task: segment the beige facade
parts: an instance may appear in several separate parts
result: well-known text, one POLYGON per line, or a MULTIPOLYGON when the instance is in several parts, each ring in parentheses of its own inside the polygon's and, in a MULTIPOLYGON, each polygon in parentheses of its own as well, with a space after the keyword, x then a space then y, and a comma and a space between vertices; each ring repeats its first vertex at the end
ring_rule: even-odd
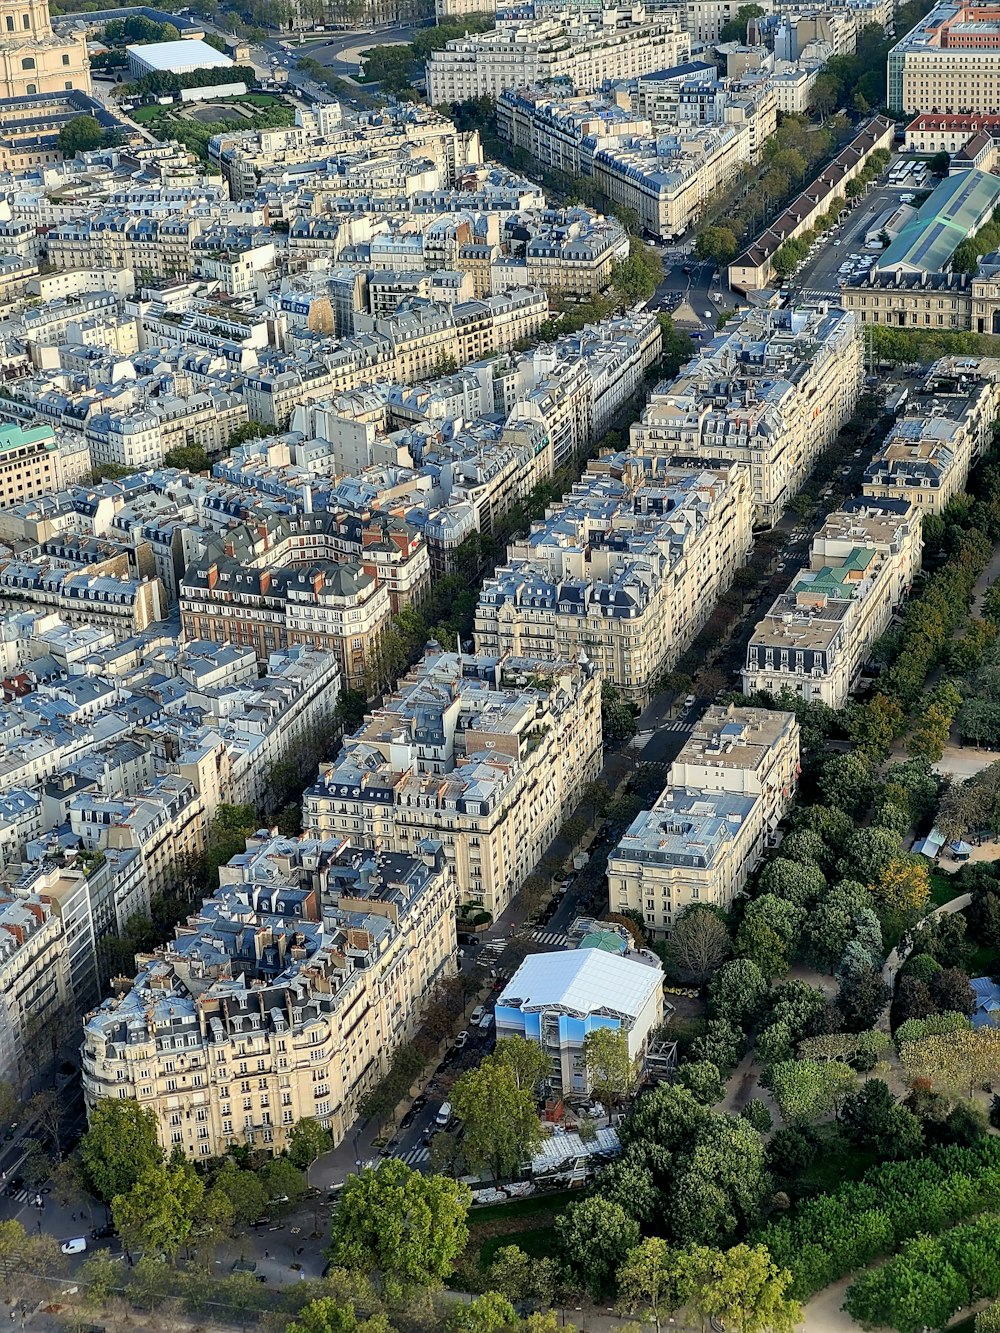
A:
POLYGON ((53 1054, 52 1041, 61 1037, 71 1016, 73 1002, 67 941, 61 917, 45 899, 36 895, 14 898, 4 894, 0 895, 0 1079, 18 1091, 46 1062, 53 1054))
POLYGON ((10 426, 0 430, 0 510, 60 489, 63 483, 59 449, 53 431, 48 427, 30 427, 10 426))
POLYGON ((344 839, 292 841, 252 839, 246 853, 220 869, 221 889, 178 930, 178 941, 138 960, 140 971, 130 989, 89 1015, 83 1033, 83 1084, 89 1110, 105 1097, 128 1097, 155 1113, 161 1145, 192 1160, 220 1156, 234 1143, 280 1152, 292 1125, 306 1116, 321 1121, 339 1145, 356 1119, 359 1100, 385 1073, 394 1050, 412 1037, 435 984, 455 971, 455 886, 440 844, 425 845, 410 856, 371 852, 344 839))
POLYGON ((875 641, 887 628, 893 614, 910 589, 921 562, 920 513, 901 504, 885 505, 876 500, 856 502, 848 511, 832 514, 813 541, 809 566, 800 571, 752 632, 742 675, 744 692, 749 695, 761 691, 777 695, 786 688, 807 701, 819 701, 833 708, 843 708, 875 641))
POLYGON ((670 467, 666 458, 647 457, 594 464, 565 500, 508 549, 507 563, 485 581, 476 612, 475 633, 477 652, 533 657, 573 657, 585 652, 589 661, 631 701, 643 705, 656 681, 671 668, 695 636, 750 551, 753 510, 748 469, 741 464, 704 471, 670 467))
POLYGON ((801 486, 815 462, 853 412, 863 385, 861 326, 849 312, 821 304, 784 311, 750 311, 733 318, 697 358, 687 364, 673 382, 654 391, 640 421, 631 428, 632 447, 638 452, 661 453, 709 464, 714 460, 745 464, 750 468, 756 523, 771 526, 801 486))
POLYGON ((667 785, 651 810, 638 815, 608 859, 609 900, 612 911, 633 910, 641 913, 648 931, 659 936, 669 934, 679 912, 695 902, 729 908, 762 855, 767 837, 790 807, 797 785, 800 749, 798 724, 792 713, 729 706, 708 708, 669 771, 667 785))
POLYGON ((973 309, 975 305, 980 332, 992 332, 994 314, 1000 311, 1000 285, 995 282, 977 282, 964 274, 901 274, 875 272, 868 280, 841 285, 841 304, 861 322, 903 328, 965 330, 972 328, 973 309))
POLYGON ((1000 360, 947 357, 936 362, 928 374, 919 404, 919 415, 907 416, 896 422, 865 474, 863 492, 866 497, 901 501, 915 506, 920 513, 940 514, 952 497, 964 489, 971 467, 991 443, 993 423, 1000 412, 1000 360))
POLYGON ((601 762, 600 680, 591 668, 561 660, 459 655, 437 652, 427 655, 393 693, 349 739, 333 764, 321 766, 320 781, 303 795, 304 827, 315 836, 351 836, 408 854, 425 838, 440 839, 454 867, 460 901, 483 907, 496 918, 507 907, 598 770, 601 762))
POLYGON ((46 0, 0 0, 0 98, 11 99, 76 89, 90 93, 91 84, 85 37, 81 34, 58 36, 53 32, 46 0))

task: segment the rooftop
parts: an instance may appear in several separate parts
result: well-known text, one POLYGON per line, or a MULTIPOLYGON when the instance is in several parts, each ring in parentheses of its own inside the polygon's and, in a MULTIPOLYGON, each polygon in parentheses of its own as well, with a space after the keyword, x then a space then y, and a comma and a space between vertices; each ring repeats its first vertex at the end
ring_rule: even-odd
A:
POLYGON ((530 1011, 549 1009, 561 1009, 580 1017, 596 1014, 615 1016, 627 1021, 636 1019, 651 995, 662 986, 662 974, 658 967, 608 953, 600 949, 588 948, 562 952, 539 954, 526 958, 499 997, 498 1006, 530 1011))

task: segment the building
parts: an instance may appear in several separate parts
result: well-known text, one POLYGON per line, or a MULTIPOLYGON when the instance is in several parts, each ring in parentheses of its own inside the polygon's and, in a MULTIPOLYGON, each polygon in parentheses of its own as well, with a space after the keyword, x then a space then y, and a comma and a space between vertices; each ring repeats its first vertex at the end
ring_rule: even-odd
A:
POLYGON ((863 124, 854 138, 820 174, 748 248, 729 265, 728 275, 731 288, 744 292, 768 287, 774 275, 773 257, 785 242, 798 237, 811 228, 819 217, 826 213, 834 199, 841 198, 848 183, 859 176, 875 153, 884 153, 887 159, 894 145, 895 122, 877 115, 863 124))
POLYGON ((24 426, 13 425, 0 428, 0 508, 4 508, 62 488, 66 481, 61 464, 61 456, 54 431, 47 426, 24 426))
POLYGON ((609 858, 607 870, 611 911, 639 911, 650 934, 669 935, 678 914, 693 903, 714 904, 726 910, 743 888, 763 852, 767 838, 792 804, 799 774, 799 729, 793 713, 730 706, 708 708, 668 772, 667 784, 651 810, 638 814, 609 858))
POLYGON ((602 1028, 621 1033, 626 1039, 629 1056, 639 1076, 650 1035, 664 1020, 663 977, 660 963, 634 957, 620 957, 593 947, 554 953, 542 953, 527 957, 504 987, 495 1007, 496 1039, 519 1036, 539 1045, 550 1061, 550 1071, 545 1080, 548 1091, 554 1096, 585 1099, 593 1089, 585 1055, 586 1035, 602 1028))
POLYGON ((235 62, 229 57, 202 40, 193 38, 189 39, 126 46, 130 75, 137 80, 146 74, 169 73, 181 75, 197 70, 233 68, 235 62))
POLYGON ((48 1063, 71 1018, 73 1003, 66 933, 60 916, 44 898, 33 894, 15 898, 0 890, 0 1080, 17 1092, 48 1063))
POLYGON ((381 660, 382 642, 391 622, 392 603, 388 587, 356 561, 317 560, 275 568, 244 565, 239 559, 213 550, 195 559, 188 567, 178 589, 183 632, 188 638, 253 647, 262 663, 274 652, 301 645, 334 653, 346 688, 372 692, 384 681, 381 660))
POLYGON ((746 464, 750 471, 756 523, 771 527, 800 488, 818 457, 853 413, 863 384, 861 324, 845 310, 821 304, 776 311, 747 311, 737 316, 683 368, 675 380, 654 390, 641 418, 631 429, 632 449, 640 453, 664 453, 674 461, 701 467, 718 466, 720 461, 746 464))
POLYGON ((903 499, 863 499, 829 517, 813 541, 809 565, 794 576, 788 590, 777 598, 751 635, 742 674, 744 691, 748 696, 760 691, 776 695, 786 688, 807 701, 819 701, 833 708, 842 708, 855 685, 874 641, 887 629, 893 614, 909 591, 920 566, 920 514, 903 499))
POLYGON ((1000 21, 993 6, 966 3, 962 0, 942 0, 890 50, 887 62, 887 103, 890 113, 1000 114, 1000 21))
POLYGON ((991 357, 984 359, 945 357, 934 364, 928 373, 917 414, 898 419, 864 475, 863 494, 874 499, 896 500, 915 506, 918 512, 940 514, 953 496, 963 490, 972 466, 991 444, 993 424, 1000 410, 1000 361, 991 357))
POLYGON ((983 134, 993 137, 1000 133, 1000 115, 920 113, 906 126, 904 144, 905 152, 932 155, 943 151, 953 156, 973 140, 983 134))
POLYGON ((303 797, 303 825, 315 836, 349 835, 393 851, 410 852, 425 838, 440 839, 454 868, 460 901, 484 909, 496 919, 509 904, 599 769, 601 760, 600 680, 590 666, 566 661, 444 653, 435 647, 346 742, 334 763, 321 765, 319 781, 303 797))
POLYGON ((750 551, 753 513, 749 469, 740 464, 703 471, 671 467, 668 457, 619 457, 594 463, 565 499, 508 548, 507 561, 485 580, 475 615, 476 651, 496 655, 570 658, 585 653, 590 662, 631 701, 643 705, 654 686, 690 644, 750 551))
POLYGON ((13 99, 77 90, 87 94, 92 91, 85 35, 79 32, 55 34, 53 30, 46 0, 3 0, 0 4, 0 99, 13 99))
POLYGON ((648 14, 641 4, 590 10, 566 8, 542 19, 498 18, 495 30, 449 41, 443 49, 432 52, 426 65, 427 99, 433 106, 484 96, 497 97, 502 90, 563 82, 579 93, 590 93, 611 82, 674 66, 690 55, 690 41, 671 14, 648 14))
POLYGON ((889 246, 874 257, 873 268, 879 272, 894 273, 897 277, 914 273, 936 273, 944 271, 961 241, 974 234, 991 219, 1000 199, 1000 179, 984 171, 970 170, 949 175, 933 191, 912 220, 905 225, 889 246))
POLYGON ((356 1119, 360 1099, 386 1074, 393 1051, 412 1038, 435 984, 455 972, 455 888, 440 843, 422 843, 411 855, 372 851, 342 839, 280 839, 261 833, 229 864, 220 868, 220 889, 177 930, 177 937, 152 955, 138 957, 139 972, 129 988, 86 1017, 83 1044, 83 1085, 91 1112, 102 1098, 128 1096, 155 1113, 162 1148, 191 1160, 222 1156, 233 1143, 280 1152, 291 1127, 306 1116, 321 1121, 339 1145, 356 1119))

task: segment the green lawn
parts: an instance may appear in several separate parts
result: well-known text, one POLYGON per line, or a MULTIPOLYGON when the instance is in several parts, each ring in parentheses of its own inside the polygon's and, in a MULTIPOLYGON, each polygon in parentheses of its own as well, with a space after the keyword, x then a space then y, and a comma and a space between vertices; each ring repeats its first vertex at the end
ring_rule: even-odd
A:
POLYGON ((470 1210, 469 1222, 472 1227, 505 1219, 536 1216, 540 1214, 561 1211, 564 1205, 574 1198, 580 1198, 580 1191, 567 1190, 547 1193, 537 1193, 529 1197, 498 1204, 476 1207, 470 1210))
POLYGON ((515 1233, 490 1237, 481 1244, 479 1251, 480 1264, 485 1267, 489 1265, 500 1248, 515 1244, 528 1255, 533 1258, 555 1257, 557 1250, 557 1241, 554 1229, 550 1226, 515 1233))
POLYGON ((821 1140, 816 1160, 795 1182, 795 1192, 807 1195, 831 1192, 845 1181, 858 1179, 878 1161, 876 1151, 859 1149, 842 1142, 835 1124, 827 1123, 816 1127, 821 1140))
POLYGON ((934 872, 931 876, 931 902, 936 906, 940 906, 950 901, 959 895, 961 891, 955 883, 955 878, 941 872, 934 872))

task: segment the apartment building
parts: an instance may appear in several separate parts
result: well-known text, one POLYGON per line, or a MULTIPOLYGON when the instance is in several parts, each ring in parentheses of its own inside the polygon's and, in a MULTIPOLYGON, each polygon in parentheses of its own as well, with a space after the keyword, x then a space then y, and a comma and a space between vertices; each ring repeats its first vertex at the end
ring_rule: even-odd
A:
POLYGON ((619 457, 593 464, 568 497, 508 548, 507 561, 483 585, 475 620, 475 644, 479 653, 536 657, 585 657, 633 703, 644 704, 655 685, 692 641, 751 549, 753 508, 748 468, 740 464, 700 471, 671 467, 666 457, 619 457))
POLYGON ((630 909, 641 913, 648 932, 661 937, 669 934, 680 911, 696 902, 729 908, 763 853, 767 837, 791 806, 797 785, 800 751, 798 723, 792 713, 730 706, 708 708, 668 772, 667 784, 651 810, 638 815, 610 856, 607 868, 611 911, 630 909))
POLYGON ((456 654, 434 648, 350 738, 333 764, 321 765, 319 781, 303 795, 303 819, 307 831, 319 837, 347 836, 409 854, 425 838, 440 839, 454 869, 460 901, 482 907, 496 918, 507 907, 601 764, 600 679, 589 665, 562 660, 456 654))
POLYGON ((499 18, 493 31, 452 40, 441 50, 431 52, 426 68, 428 101, 434 106, 484 96, 497 97, 502 90, 563 81, 579 93, 593 92, 606 83, 673 66, 690 56, 690 37, 681 31, 673 14, 647 14, 642 4, 616 7, 610 4, 598 10, 566 9, 541 19, 499 18))
POLYGON ((29 561, 0 559, 0 611, 51 608, 73 625, 96 625, 111 628, 121 638, 126 638, 165 618, 166 612, 166 597, 161 583, 157 577, 123 577, 106 573, 68 570, 42 557, 29 561))
POLYGON ((61 488, 65 484, 61 454, 54 432, 47 426, 27 426, 12 425, 0 429, 0 508, 5 508, 61 488))
POLYGON ((890 50, 887 63, 887 103, 890 112, 914 114, 924 112, 951 114, 1000 114, 1000 20, 994 7, 955 0, 942 0, 890 50))
POLYGON ((775 694, 786 688, 807 701, 820 701, 835 709, 844 706, 875 641, 887 628, 894 612, 908 593, 921 562, 920 514, 904 500, 862 499, 831 515, 813 541, 809 565, 796 574, 787 591, 778 597, 754 630, 747 647, 746 664, 742 672, 744 693, 751 695, 759 691, 775 694))
POLYGON ((220 870, 220 888, 177 932, 177 939, 138 961, 139 971, 128 992, 105 1001, 84 1023, 82 1070, 85 1096, 90 1111, 105 1097, 129 1097, 155 1113, 161 1146, 195 1161, 224 1154, 233 1143, 279 1153, 293 1124, 307 1116, 321 1121, 339 1145, 357 1118, 359 1101, 387 1071, 393 1051, 413 1036, 435 983, 455 972, 455 886, 440 842, 422 842, 409 854, 371 850, 343 838, 286 840, 267 835, 250 840, 246 851, 220 870))
POLYGON ((896 499, 915 506, 918 512, 940 514, 952 496, 964 489, 970 469, 992 442, 994 422, 1000 410, 1000 359, 945 357, 934 363, 927 375, 919 405, 919 415, 907 415, 896 421, 865 474, 862 494, 873 499, 896 499))
POLYGON ((276 358, 277 366, 245 376, 244 395, 251 418, 268 424, 285 425, 295 407, 382 379, 409 384, 441 374, 449 362, 464 365, 511 349, 537 334, 548 316, 548 299, 540 289, 513 289, 487 298, 446 307, 430 302, 415 301, 383 320, 356 321, 359 332, 332 351, 324 352, 321 360, 304 361, 300 355, 276 358))
POLYGON ((641 418, 631 429, 632 449, 639 453, 664 453, 674 461, 691 460, 705 466, 740 462, 749 467, 757 525, 771 526, 800 487, 818 457, 852 414, 863 385, 861 326, 854 316, 836 307, 821 303, 779 311, 748 311, 735 317, 681 372, 673 382, 655 389, 641 418))
POLYGON ((245 565, 237 558, 208 551, 189 565, 178 588, 182 628, 188 638, 253 647, 262 663, 274 652, 300 645, 324 650, 335 655, 346 688, 368 690, 381 679, 381 646, 393 614, 389 589, 357 562, 320 560, 274 568, 245 565))
POLYGON ((17 1092, 46 1064, 53 1054, 52 1037, 58 1042, 72 1016, 73 1003, 67 943, 60 916, 45 899, 32 893, 18 898, 0 889, 0 1079, 17 1092))

